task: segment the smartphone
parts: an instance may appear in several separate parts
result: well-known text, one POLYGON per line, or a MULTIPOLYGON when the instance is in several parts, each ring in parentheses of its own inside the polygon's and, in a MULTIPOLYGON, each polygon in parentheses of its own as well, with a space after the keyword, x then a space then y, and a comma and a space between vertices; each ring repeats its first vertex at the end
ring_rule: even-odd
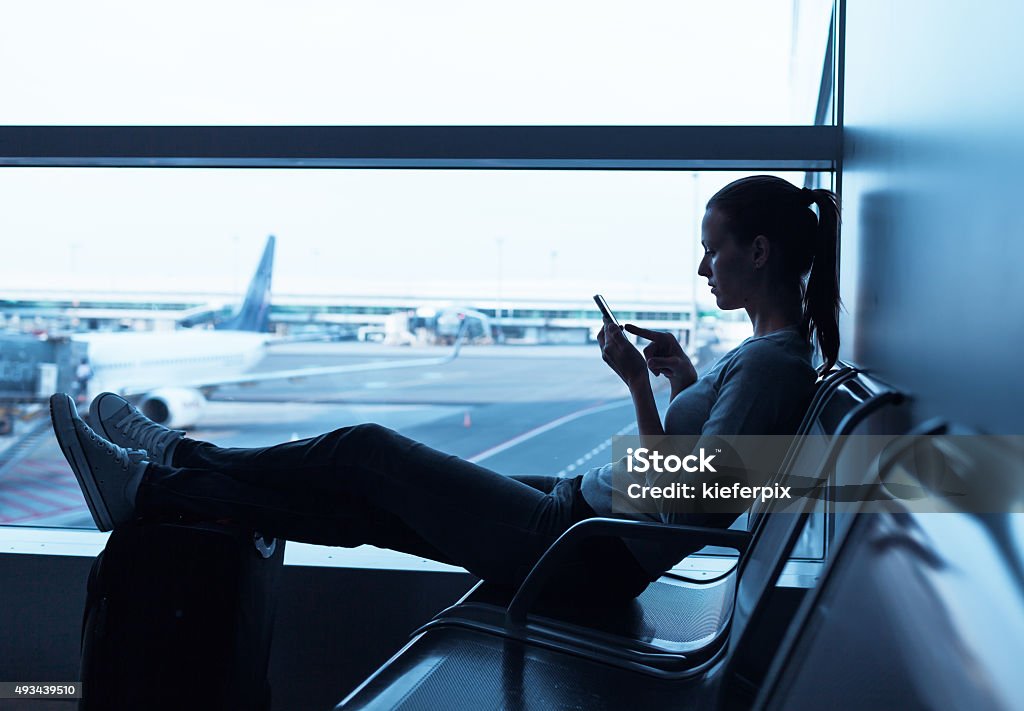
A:
POLYGON ((597 294, 593 296, 593 298, 602 314, 605 321, 617 327, 620 325, 612 313, 606 301, 602 295, 597 294))

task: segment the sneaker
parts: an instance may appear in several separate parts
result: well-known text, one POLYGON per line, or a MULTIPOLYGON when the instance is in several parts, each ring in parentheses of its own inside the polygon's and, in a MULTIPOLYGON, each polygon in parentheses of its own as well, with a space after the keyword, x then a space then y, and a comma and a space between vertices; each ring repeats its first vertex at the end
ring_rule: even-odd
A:
POLYGON ((62 452, 73 470, 97 527, 101 531, 108 531, 135 518, 134 502, 140 480, 148 464, 145 451, 125 449, 100 437, 79 417, 74 401, 66 393, 57 393, 50 397, 50 411, 53 428, 62 452))
POLYGON ((101 435, 111 442, 126 448, 143 450, 148 453, 149 461, 162 465, 171 466, 172 455, 177 444, 184 436, 186 432, 179 430, 172 430, 151 420, 123 397, 109 392, 104 392, 93 399, 90 408, 90 419, 101 435))

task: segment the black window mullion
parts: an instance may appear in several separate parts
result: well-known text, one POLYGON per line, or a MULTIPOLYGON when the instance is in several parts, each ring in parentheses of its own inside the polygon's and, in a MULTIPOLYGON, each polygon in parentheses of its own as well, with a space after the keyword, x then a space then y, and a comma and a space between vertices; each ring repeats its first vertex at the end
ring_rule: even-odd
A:
POLYGON ((839 129, 832 126, 1 126, 0 131, 0 166, 266 167, 556 169, 831 170, 840 155, 839 129))

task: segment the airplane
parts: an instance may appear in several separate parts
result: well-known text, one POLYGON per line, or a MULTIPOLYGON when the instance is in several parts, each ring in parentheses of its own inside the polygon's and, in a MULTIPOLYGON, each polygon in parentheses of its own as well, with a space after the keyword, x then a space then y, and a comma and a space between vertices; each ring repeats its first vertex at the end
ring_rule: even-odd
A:
POLYGON ((116 392, 134 401, 146 416, 170 428, 189 428, 197 423, 205 407, 209 392, 221 386, 363 371, 443 365, 457 358, 463 339, 463 327, 450 352, 442 357, 389 360, 355 364, 252 373, 246 372, 263 358, 267 344, 288 340, 266 334, 269 318, 275 238, 272 234, 267 240, 262 256, 239 309, 232 317, 215 324, 213 329, 183 328, 167 332, 120 332, 75 334, 71 339, 85 344, 88 362, 92 372, 87 384, 86 403, 103 391, 116 392))

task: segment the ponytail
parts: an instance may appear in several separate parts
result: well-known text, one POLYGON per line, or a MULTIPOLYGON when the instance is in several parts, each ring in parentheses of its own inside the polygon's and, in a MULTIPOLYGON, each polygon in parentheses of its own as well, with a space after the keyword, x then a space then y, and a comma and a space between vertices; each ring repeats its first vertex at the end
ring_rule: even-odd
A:
POLYGON ((839 199, 833 191, 821 189, 811 190, 804 188, 801 192, 806 194, 818 208, 817 230, 813 237, 813 259, 803 298, 803 311, 802 330, 810 340, 816 334, 826 373, 838 359, 839 347, 839 329, 838 324, 840 301, 838 278, 838 233, 840 221, 839 199))
POLYGON ((780 277, 790 283, 799 283, 802 295, 801 332, 810 344, 816 336, 826 372, 837 362, 839 350, 839 339, 838 234, 840 222, 840 204, 835 192, 825 189, 798 188, 787 181, 773 176, 759 175, 739 179, 723 187, 708 201, 707 208, 721 209, 726 214, 736 238, 748 243, 758 235, 764 235, 780 248, 778 252, 781 256, 780 277), (810 208, 817 205, 817 214, 810 208))

